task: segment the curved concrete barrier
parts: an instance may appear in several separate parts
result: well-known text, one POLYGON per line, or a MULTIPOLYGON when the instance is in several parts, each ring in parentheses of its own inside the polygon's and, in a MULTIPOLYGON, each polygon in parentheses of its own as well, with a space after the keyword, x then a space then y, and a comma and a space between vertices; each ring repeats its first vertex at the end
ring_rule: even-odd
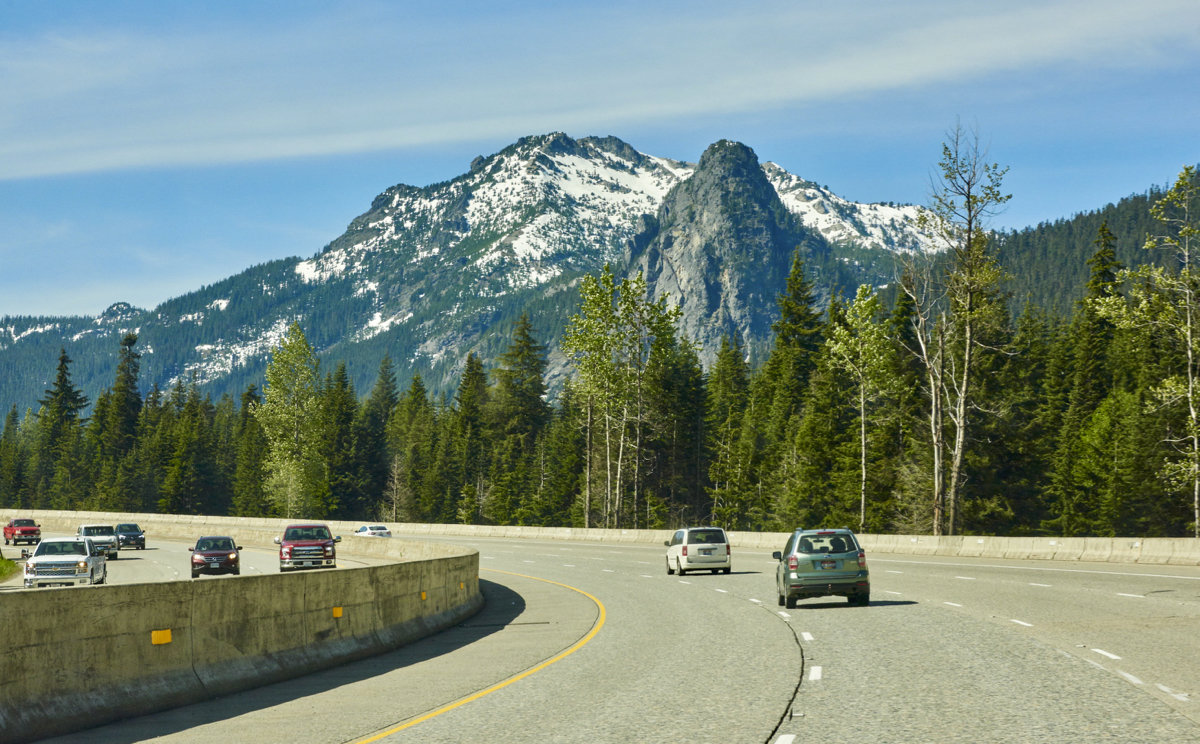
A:
MULTIPOLYGON (((383 565, 337 571, 311 571, 213 581, 185 581, 7 592, 0 603, 0 655, 7 669, 33 670, 0 677, 0 739, 7 743, 32 741, 283 680, 389 650, 460 622, 483 606, 478 581, 479 554, 474 549, 424 542, 362 538, 343 542, 344 552, 364 552, 397 560, 383 565)), ((134 521, 158 536, 193 538, 205 533, 230 534, 246 545, 270 546, 284 520, 200 519, 173 523, 159 515, 113 515, 37 512, 32 515, 49 531, 74 531, 75 523, 134 521)))

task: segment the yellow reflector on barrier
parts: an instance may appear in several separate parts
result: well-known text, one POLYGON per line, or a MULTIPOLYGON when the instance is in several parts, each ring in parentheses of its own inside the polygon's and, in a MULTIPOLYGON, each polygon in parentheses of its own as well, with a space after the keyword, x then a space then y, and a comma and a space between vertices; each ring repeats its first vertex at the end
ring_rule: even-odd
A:
POLYGON ((427 599, 427 595, 425 591, 421 591, 420 594, 420 598, 423 602, 427 599))
POLYGON ((343 608, 339 606, 337 607, 333 607, 333 618, 341 618, 343 615, 343 608))
POLYGON ((151 635, 151 639, 152 645, 161 645, 170 644, 172 641, 172 633, 171 629, 165 629, 161 630, 152 630, 151 635))

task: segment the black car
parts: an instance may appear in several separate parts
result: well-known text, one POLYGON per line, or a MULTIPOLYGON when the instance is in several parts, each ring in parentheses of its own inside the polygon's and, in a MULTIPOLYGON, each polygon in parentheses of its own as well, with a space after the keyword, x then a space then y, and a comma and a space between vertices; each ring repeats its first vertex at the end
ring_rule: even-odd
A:
POLYGON ((226 536, 206 536, 198 539, 192 550, 191 563, 191 570, 192 578, 196 578, 200 573, 218 574, 225 573, 240 574, 240 556, 241 546, 236 546, 234 538, 226 536))
POLYGON ((145 549, 145 533, 136 523, 124 523, 117 524, 115 530, 117 535, 119 548, 130 548, 145 549))

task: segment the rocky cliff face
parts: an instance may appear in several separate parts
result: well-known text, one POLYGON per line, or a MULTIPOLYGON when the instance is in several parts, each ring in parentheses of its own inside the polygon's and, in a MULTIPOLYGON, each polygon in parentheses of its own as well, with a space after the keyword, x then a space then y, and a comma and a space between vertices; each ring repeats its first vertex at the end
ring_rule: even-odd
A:
POLYGON ((677 185, 665 198, 654 221, 638 239, 631 253, 631 270, 644 272, 655 298, 666 295, 682 307, 681 330, 689 338, 700 343, 702 360, 710 364, 723 336, 737 337, 754 361, 766 353, 769 344, 770 328, 777 316, 776 297, 783 291, 795 251, 813 268, 826 261, 831 247, 819 233, 806 229, 797 215, 787 210, 752 149, 742 144, 721 140, 705 150, 691 178, 677 185))

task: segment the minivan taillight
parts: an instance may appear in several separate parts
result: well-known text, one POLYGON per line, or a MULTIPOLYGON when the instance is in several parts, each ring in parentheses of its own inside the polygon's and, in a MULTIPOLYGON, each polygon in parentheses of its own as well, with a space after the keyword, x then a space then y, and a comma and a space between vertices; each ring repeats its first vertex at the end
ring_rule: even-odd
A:
POLYGON ((683 545, 681 551, 681 555, 685 557, 689 554, 688 553, 687 545, 683 545))
POLYGON ((860 569, 866 569, 867 565, 866 559, 864 551, 859 551, 858 556, 857 554, 858 565, 860 569))
POLYGON ((794 555, 790 555, 788 558, 788 570, 798 570, 798 558, 794 555))

